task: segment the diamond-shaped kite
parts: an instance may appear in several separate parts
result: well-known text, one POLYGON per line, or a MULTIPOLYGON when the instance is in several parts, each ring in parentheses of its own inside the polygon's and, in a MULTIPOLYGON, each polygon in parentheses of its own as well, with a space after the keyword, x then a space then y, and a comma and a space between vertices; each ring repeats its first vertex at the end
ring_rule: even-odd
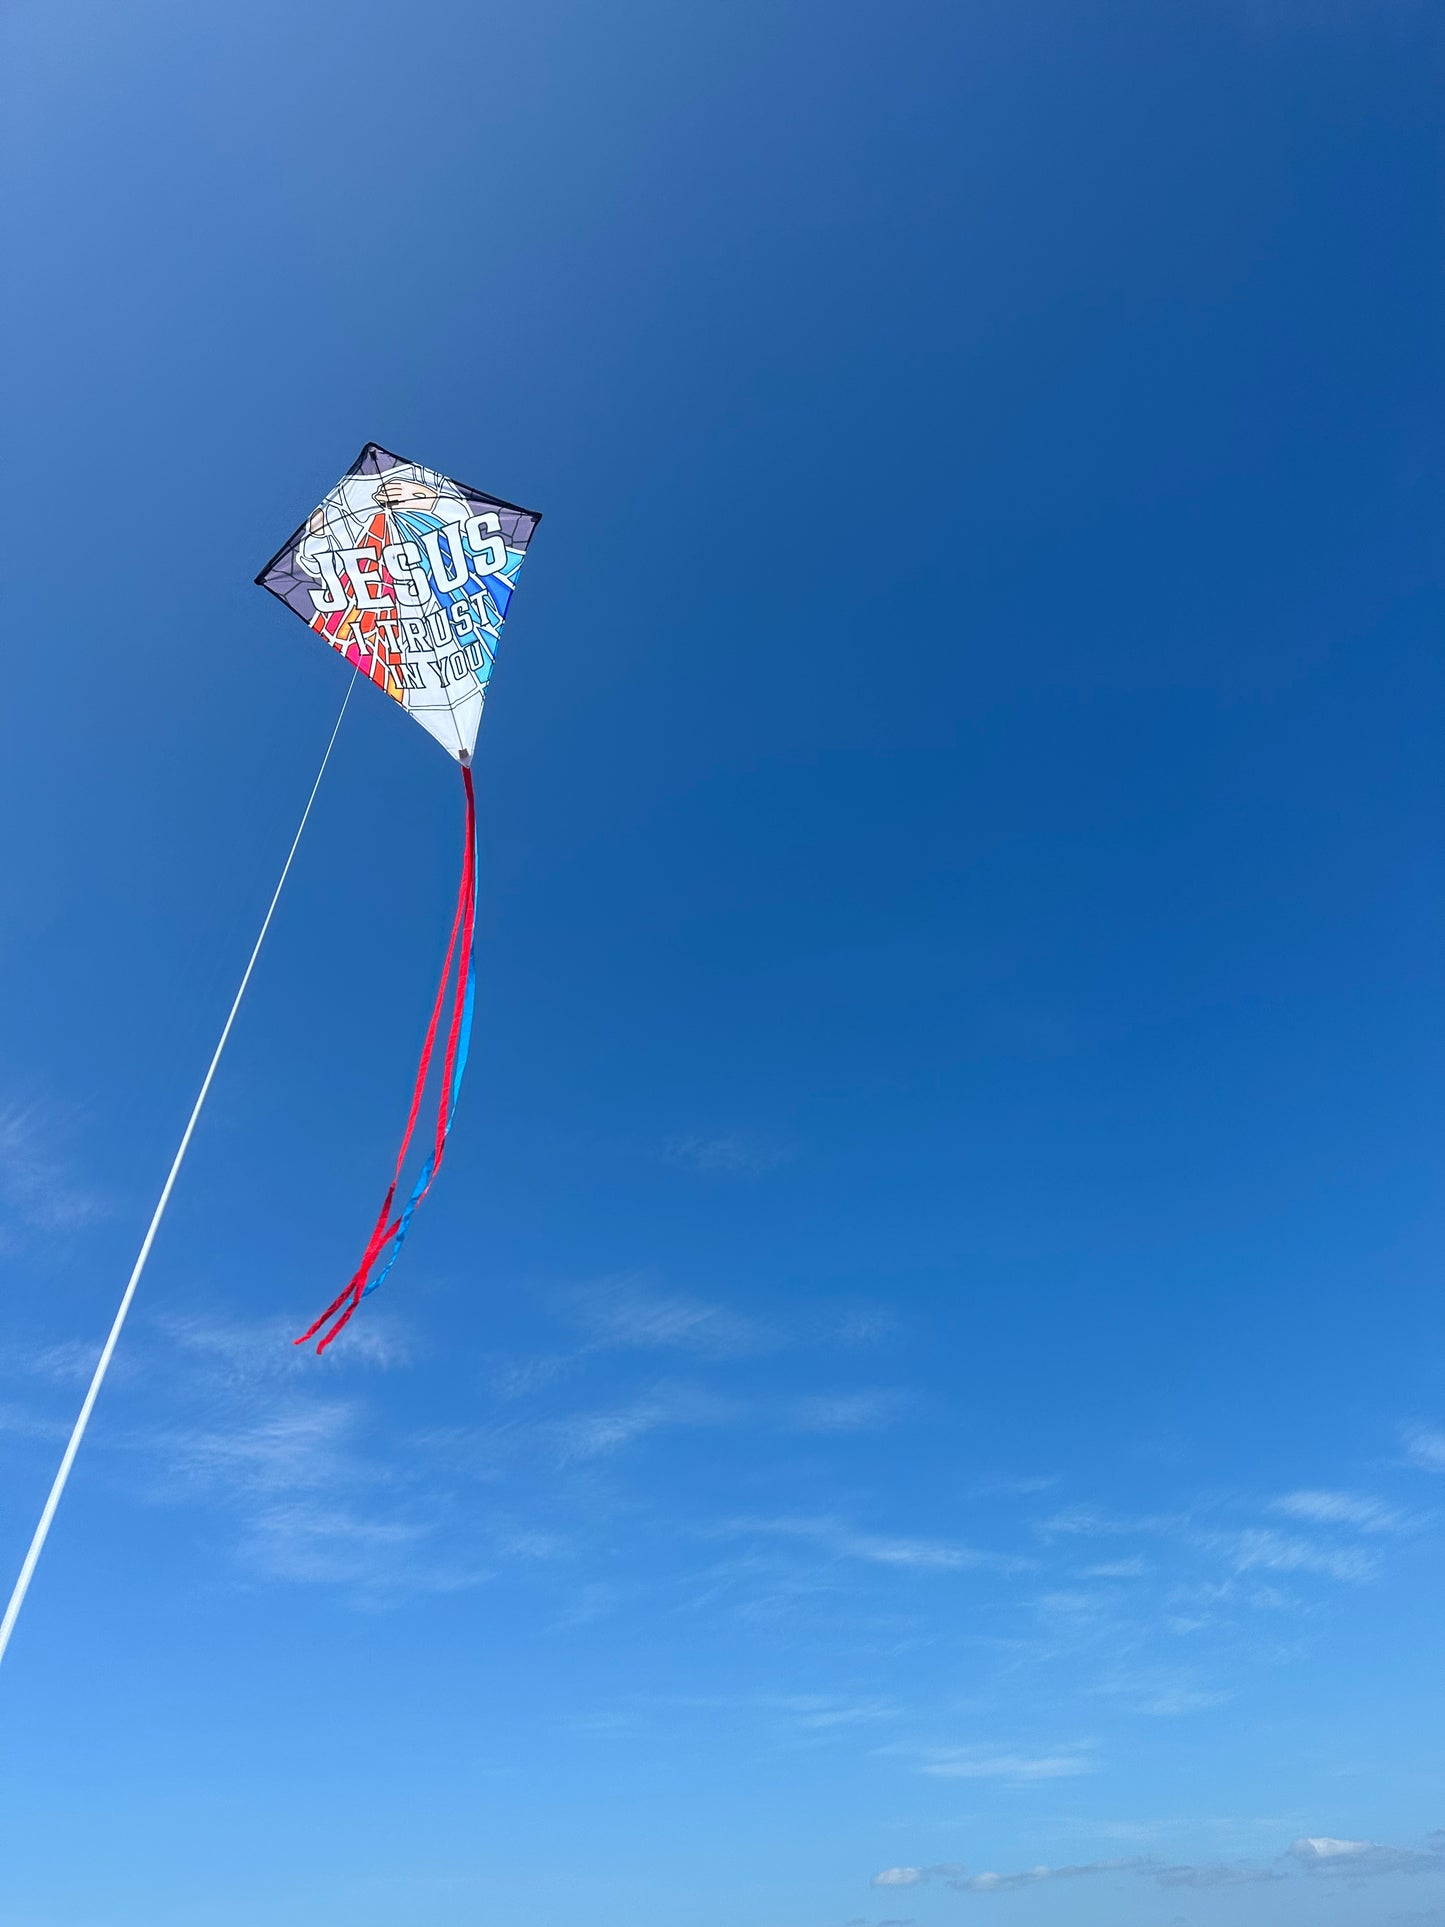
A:
POLYGON ((311 629, 416 718, 445 749, 465 766, 471 759, 501 629, 538 516, 368 443, 351 469, 255 579, 306 621, 311 629))

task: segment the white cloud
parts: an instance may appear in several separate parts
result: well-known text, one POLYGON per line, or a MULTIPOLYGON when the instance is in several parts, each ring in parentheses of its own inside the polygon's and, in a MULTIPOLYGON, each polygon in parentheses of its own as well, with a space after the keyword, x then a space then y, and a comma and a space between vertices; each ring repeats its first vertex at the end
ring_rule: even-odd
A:
POLYGON ((634 1278, 623 1278, 573 1294, 570 1303, 573 1315, 597 1348, 682 1350, 717 1359, 745 1356, 773 1345, 773 1337, 761 1324, 704 1301, 651 1291, 634 1278))
POLYGON ((317 1370, 346 1376, 356 1367, 388 1368, 410 1362, 412 1345, 384 1310, 348 1327, 345 1344, 331 1348, 319 1360, 309 1349, 296 1346, 295 1320, 280 1315, 250 1322, 203 1313, 165 1316, 154 1322, 167 1341, 188 1356, 188 1371, 212 1386, 237 1395, 290 1379, 309 1387, 315 1384, 317 1370))
POLYGON ((974 1876, 949 1879, 946 1884, 959 1892, 990 1893, 1013 1891, 1041 1884, 1090 1876, 1136 1871, 1142 1863, 1131 1858, 1052 1867, 1044 1865, 1020 1872, 1005 1874, 986 1871, 974 1876))
POLYGON ((1058 1881, 1069 1881, 1084 1877, 1133 1873, 1152 1880, 1161 1887, 1206 1889, 1258 1884, 1280 1880, 1285 1877, 1275 1869, 1242 1863, 1206 1865, 1162 1865, 1146 1857, 1136 1856, 1052 1867, 1045 1865, 1007 1874, 984 1872, 970 1877, 957 1872, 944 1879, 944 1884, 958 1892, 985 1894, 1010 1892, 1058 1881))
POLYGON ((1137 1871, 1147 1867, 1149 1863, 1136 1857, 1053 1867, 1042 1864, 1023 1871, 1005 1874, 989 1871, 969 1875, 964 1867, 953 1862, 920 1867, 898 1867, 886 1869, 872 1879, 873 1886, 910 1885, 939 1881, 956 1892, 986 1894, 1014 1891, 1043 1884, 1091 1876, 1137 1871))
POLYGON ((41 1419, 20 1406, 7 1403, 0 1403, 0 1432, 10 1436, 46 1440, 59 1440, 67 1438, 71 1429, 71 1423, 41 1419))
POLYGON ((318 1397, 307 1400, 290 1400, 246 1419, 232 1413, 227 1424, 173 1428, 147 1433, 141 1442, 147 1453, 157 1455, 168 1487, 178 1480, 222 1485, 248 1492, 292 1492, 335 1488, 355 1476, 348 1447, 359 1426, 359 1410, 352 1402, 318 1397))
POLYGON ((813 1433, 843 1433, 879 1430, 895 1422, 909 1402, 906 1394, 887 1390, 868 1390, 851 1393, 808 1397, 798 1400, 791 1409, 791 1424, 797 1430, 813 1433))
POLYGON ((1112 1603, 1111 1595, 1059 1588, 1041 1595, 1033 1602, 1040 1614, 1055 1618, 1069 1618, 1082 1619, 1092 1617, 1106 1610, 1112 1603))
POLYGON ((755 1135, 735 1132, 711 1136, 681 1136, 668 1141, 665 1154, 671 1161, 683 1164, 702 1174, 756 1176, 775 1169, 792 1155, 792 1147, 755 1135))
POLYGON ((996 1782, 1017 1786, 1085 1776, 1101 1770, 1087 1743, 1074 1743, 1044 1751, 1011 1750, 995 1746, 928 1747, 893 1745, 880 1752, 912 1758, 921 1773, 938 1778, 996 1782))
MULTIPOLYGON (((356 1604, 375 1606, 412 1594, 474 1584, 485 1574, 450 1563, 436 1542, 446 1499, 433 1491, 422 1501, 404 1492, 406 1473, 372 1448, 372 1413, 360 1398, 340 1394, 377 1366, 397 1362, 408 1349, 385 1318, 357 1334, 364 1342, 317 1359, 292 1347, 288 1322, 231 1320, 210 1316, 157 1321, 138 1333, 130 1352, 136 1378, 153 1387, 164 1383, 166 1421, 126 1427, 123 1395, 97 1449, 125 1471, 143 1503, 201 1505, 208 1528, 222 1532, 230 1554, 252 1578, 345 1587, 356 1604)), ((148 1411, 161 1402, 147 1394, 148 1411)))
POLYGON ((414 1550, 427 1535, 427 1527, 409 1521, 368 1518, 331 1501, 289 1499, 256 1507, 244 1523, 242 1543, 247 1562, 269 1577, 299 1583, 348 1584, 383 1588, 406 1573, 409 1590, 427 1589, 424 1581, 418 1588, 414 1550))
POLYGON ((1327 1837, 1303 1837, 1295 1840, 1287 1851, 1292 1857, 1304 1864, 1312 1865, 1320 1861, 1359 1855, 1370 1851, 1373 1843, 1327 1837))
POLYGON ((834 1557, 918 1571, 952 1572, 970 1570, 1017 1571, 1027 1569, 1030 1562, 945 1541, 874 1534, 859 1531, 833 1518, 784 1516, 735 1520, 727 1529, 733 1534, 790 1537, 814 1542, 834 1557))
MULTIPOLYGON (((3 1368, 16 1375, 23 1375, 57 1385, 80 1386, 88 1384, 99 1358, 102 1342, 98 1336, 94 1341, 68 1340, 44 1346, 28 1353, 15 1349, 8 1350, 3 1368)), ((131 1362, 123 1357, 110 1367, 113 1375, 131 1362)))
POLYGON ((883 1701, 850 1702, 831 1699, 823 1696, 791 1696, 776 1702, 779 1709, 805 1730, 821 1732, 850 1728, 896 1717, 896 1709, 891 1703, 883 1701))
MULTIPOLYGON (((1164 1864, 1148 1856, 1135 1856, 1059 1866, 1041 1865, 1011 1873, 982 1872, 971 1875, 955 1864, 892 1867, 873 1877, 873 1886, 926 1884, 937 1881, 960 1893, 995 1894, 1093 1875, 1134 1873, 1165 1889, 1213 1890, 1275 1883, 1289 1878, 1286 1867, 1246 1861, 1164 1864)), ((1445 1830, 1427 1836, 1423 1850, 1382 1846, 1370 1841, 1319 1836, 1296 1839, 1279 1858, 1309 1876, 1336 1878, 1348 1885, 1391 1874, 1445 1871, 1445 1830)), ((1433 1919, 1428 1915, 1391 1917, 1397 1921, 1433 1919)))
POLYGON ((1175 1515, 1146 1515, 1133 1518, 1123 1518, 1106 1514, 1089 1505, 1075 1505, 1065 1508, 1039 1524, 1037 1530, 1046 1536, 1071 1536, 1094 1537, 1129 1536, 1157 1533, 1177 1527, 1182 1521, 1175 1515))
POLYGON ((1432 1472, 1445 1472, 1445 1431, 1422 1425, 1415 1425, 1406 1429, 1404 1439, 1407 1461, 1416 1468, 1432 1472))
POLYGON ((1286 1877, 1276 1869, 1243 1863, 1222 1863, 1206 1865, 1183 1865, 1165 1866, 1149 1869, 1152 1878, 1163 1888, 1213 1889, 1274 1882, 1286 1877))
POLYGON ((1349 1884, 1388 1875, 1445 1872, 1445 1830, 1428 1835, 1423 1850, 1382 1845, 1370 1841, 1319 1836, 1296 1839, 1286 1852, 1308 1874, 1340 1879, 1349 1884))
POLYGON ((1236 1571, 1307 1572, 1343 1581, 1360 1581, 1370 1579, 1377 1570, 1377 1562, 1372 1555, 1350 1548, 1342 1548, 1285 1536, 1269 1530, 1256 1529, 1243 1532, 1230 1539, 1215 1541, 1228 1555, 1236 1571))
POLYGON ((54 1128, 37 1105, 10 1105, 0 1109, 0 1229, 56 1233, 74 1231, 104 1214, 107 1205, 98 1193, 77 1183, 65 1164, 47 1148, 54 1128))
POLYGON ((869 1347, 897 1333, 899 1326, 896 1312, 886 1306, 854 1305, 835 1318, 825 1335, 833 1342, 841 1346, 852 1348, 869 1347))
POLYGON ((555 1384, 575 1371, 582 1361, 580 1354, 541 1354, 531 1356, 493 1357, 485 1374, 488 1390, 497 1398, 512 1401, 531 1397, 555 1384))
POLYGON ((504 1529, 495 1536, 494 1551, 502 1559, 526 1562, 547 1562, 570 1557, 576 1550, 575 1542, 558 1532, 532 1528, 504 1529))
POLYGON ((1118 1698, 1131 1703, 1133 1711, 1148 1717, 1177 1717, 1214 1709, 1228 1702, 1232 1696, 1228 1691, 1200 1685, 1191 1674, 1164 1670, 1141 1669, 1114 1675, 1093 1690, 1098 1695, 1118 1698))
POLYGON ((1403 1530, 1410 1523, 1401 1512, 1376 1499, 1346 1492, 1326 1490, 1300 1490, 1283 1495, 1272 1503, 1271 1509, 1285 1516, 1311 1524, 1348 1526, 1366 1532, 1388 1532, 1403 1530))
POLYGON ((661 1386, 618 1406, 573 1415, 537 1429, 549 1437, 562 1464, 607 1456, 661 1429, 707 1427, 730 1424, 741 1415, 737 1404, 691 1386, 661 1386))

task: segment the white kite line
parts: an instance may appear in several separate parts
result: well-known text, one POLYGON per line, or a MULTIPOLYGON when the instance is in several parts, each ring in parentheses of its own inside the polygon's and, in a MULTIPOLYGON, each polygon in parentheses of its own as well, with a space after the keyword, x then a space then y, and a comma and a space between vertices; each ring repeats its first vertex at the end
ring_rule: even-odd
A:
POLYGON ((192 1137, 274 915, 340 729, 357 677, 349 677, 343 701, 269 906, 167 1176, 83 1402, 0 1625, 0 1661, 4 1656, 76 1457, 192 1137))

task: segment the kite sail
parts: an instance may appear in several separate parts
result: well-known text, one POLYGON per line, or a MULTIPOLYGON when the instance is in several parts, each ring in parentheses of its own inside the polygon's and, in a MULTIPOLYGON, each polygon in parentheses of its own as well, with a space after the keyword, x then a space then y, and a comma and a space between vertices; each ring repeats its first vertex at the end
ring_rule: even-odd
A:
POLYGON ((475 804, 470 766, 500 633, 539 514, 499 500, 369 443, 345 476, 256 578, 306 622, 310 629, 415 718, 462 766, 466 812, 462 871, 446 960, 430 1016, 393 1176, 359 1265, 346 1287, 295 1343, 303 1344, 321 1332, 316 1351, 323 1351, 388 1274, 444 1155, 469 1050, 474 998, 473 941, 476 895, 475 804), (443 1038, 437 1115, 428 1153, 404 1206, 392 1215, 439 1037, 443 1038))

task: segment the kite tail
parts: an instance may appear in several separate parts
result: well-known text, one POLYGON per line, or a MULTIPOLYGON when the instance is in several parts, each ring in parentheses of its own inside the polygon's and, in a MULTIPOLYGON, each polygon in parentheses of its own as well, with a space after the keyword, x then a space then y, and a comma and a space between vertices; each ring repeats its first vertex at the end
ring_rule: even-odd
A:
POLYGON ((416 1210, 429 1190, 442 1161, 469 1052, 474 1002, 474 935, 476 892, 475 804, 471 768, 462 765, 466 799, 466 835, 461 879, 448 949, 422 1049, 409 1112, 392 1179, 359 1266, 340 1294, 294 1343, 302 1345, 331 1324, 315 1348, 319 1356, 347 1324, 361 1303, 387 1276, 408 1233, 416 1210), (427 1083, 454 962, 456 971, 446 1035, 434 1142, 403 1210, 393 1220, 391 1213, 427 1083), (369 1275, 389 1244, 385 1265, 373 1280, 369 1275))

